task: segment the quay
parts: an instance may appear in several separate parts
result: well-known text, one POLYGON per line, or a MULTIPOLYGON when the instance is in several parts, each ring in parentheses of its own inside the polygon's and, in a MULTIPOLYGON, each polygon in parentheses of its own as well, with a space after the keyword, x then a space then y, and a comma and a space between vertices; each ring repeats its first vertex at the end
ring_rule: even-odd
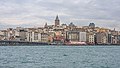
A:
POLYGON ((32 45, 50 45, 48 43, 36 42, 32 42, 20 41, 7 41, 3 40, 1 41, 0 42, 0 46, 18 46, 27 45, 25 46, 29 45, 27 46, 32 45))
POLYGON ((58 43, 54 44, 50 43, 36 42, 32 42, 22 41, 11 41, 5 40, 1 40, 0 42, 0 46, 49 46, 47 45, 54 46, 54 45, 57 46, 55 45, 60 46, 120 46, 120 44, 92 44, 94 45, 86 44, 56 44, 58 43))

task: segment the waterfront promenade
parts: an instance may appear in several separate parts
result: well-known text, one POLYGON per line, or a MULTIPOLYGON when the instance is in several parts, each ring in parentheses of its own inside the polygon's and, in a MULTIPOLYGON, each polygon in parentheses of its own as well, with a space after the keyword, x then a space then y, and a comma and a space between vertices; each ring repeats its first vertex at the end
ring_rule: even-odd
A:
POLYGON ((22 41, 9 41, 1 40, 0 42, 0 46, 32 46, 30 45, 34 46, 33 45, 37 46, 37 45, 41 46, 50 45, 54 46, 52 45, 62 46, 60 45, 65 46, 120 46, 120 44, 88 44, 84 45, 80 44, 56 44, 58 43, 54 44, 50 43, 36 42, 32 42, 22 41))
POLYGON ((4 46, 5 45, 48 45, 48 43, 36 42, 32 42, 20 41, 0 41, 0 45, 4 46))

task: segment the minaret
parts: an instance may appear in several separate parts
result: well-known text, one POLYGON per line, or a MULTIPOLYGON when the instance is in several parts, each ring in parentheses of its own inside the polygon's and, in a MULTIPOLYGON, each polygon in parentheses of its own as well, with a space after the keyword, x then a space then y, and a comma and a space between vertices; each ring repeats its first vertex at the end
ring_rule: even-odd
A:
POLYGON ((115 31, 116 31, 115 27, 114 30, 115 31))
POLYGON ((47 24, 46 22, 44 28, 47 28, 47 24))
POLYGON ((55 21, 55 26, 59 26, 60 25, 60 21, 58 16, 57 14, 55 21))

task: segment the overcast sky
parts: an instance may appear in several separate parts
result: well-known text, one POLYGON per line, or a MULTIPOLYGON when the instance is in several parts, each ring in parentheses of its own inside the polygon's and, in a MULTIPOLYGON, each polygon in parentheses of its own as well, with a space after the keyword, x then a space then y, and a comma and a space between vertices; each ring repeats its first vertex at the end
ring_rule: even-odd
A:
POLYGON ((63 23, 70 24, 68 23, 72 22, 76 25, 83 26, 89 25, 90 22, 94 22, 96 25, 97 26, 103 27, 120 29, 120 0, 0 0, 0 28, 5 28, 17 26, 30 27, 42 26, 46 23, 44 22, 48 22, 48 24, 54 24, 54 20, 56 15, 59 15, 59 17, 61 21, 61 23, 63 23))

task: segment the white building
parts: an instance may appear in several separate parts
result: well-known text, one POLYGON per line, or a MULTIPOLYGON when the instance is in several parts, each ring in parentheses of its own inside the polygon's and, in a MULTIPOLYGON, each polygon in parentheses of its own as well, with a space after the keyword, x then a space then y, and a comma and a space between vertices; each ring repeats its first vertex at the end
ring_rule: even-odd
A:
POLYGON ((30 42, 42 42, 47 43, 48 41, 48 34, 47 33, 43 33, 39 32, 36 30, 32 30, 28 32, 27 33, 27 41, 30 42))
POLYGON ((42 33, 40 34, 41 36, 40 35, 41 42, 43 42, 47 43, 48 41, 48 37, 50 36, 46 33, 42 33))
POLYGON ((79 41, 82 42, 86 42, 86 32, 80 32, 79 37, 79 41))
POLYGON ((95 37, 94 33, 88 33, 87 36, 87 43, 90 44, 95 44, 95 37))

